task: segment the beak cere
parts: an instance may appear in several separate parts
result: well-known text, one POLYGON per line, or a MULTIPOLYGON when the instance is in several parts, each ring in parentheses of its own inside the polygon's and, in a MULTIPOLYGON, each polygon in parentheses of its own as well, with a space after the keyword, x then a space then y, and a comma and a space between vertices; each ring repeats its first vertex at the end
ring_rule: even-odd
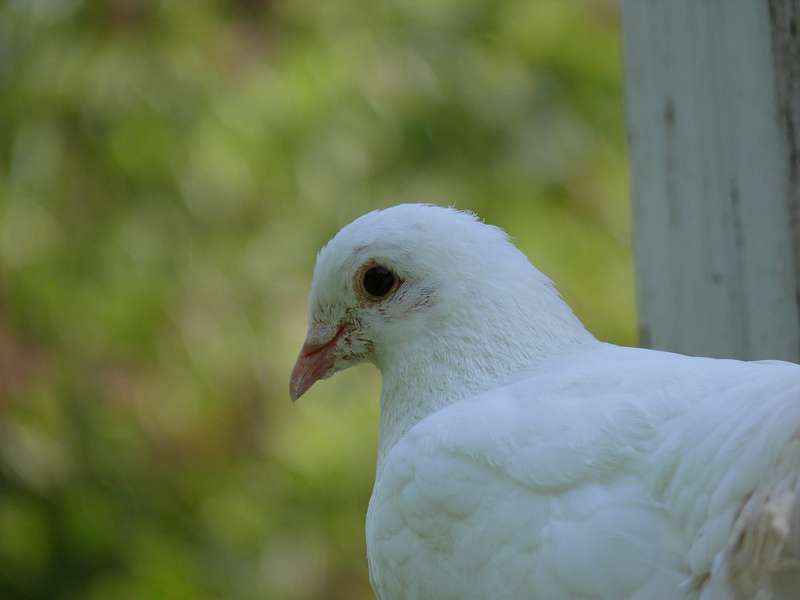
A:
POLYGON ((320 323, 311 323, 303 346, 292 371, 290 379, 290 395, 293 403, 299 398, 317 381, 333 374, 333 369, 340 352, 338 342, 345 330, 345 325, 338 327, 320 323))

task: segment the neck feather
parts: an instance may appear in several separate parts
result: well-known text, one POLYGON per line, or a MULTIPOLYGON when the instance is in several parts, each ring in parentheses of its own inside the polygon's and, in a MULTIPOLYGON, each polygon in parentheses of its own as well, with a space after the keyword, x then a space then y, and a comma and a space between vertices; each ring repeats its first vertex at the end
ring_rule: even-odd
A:
POLYGON ((380 473, 386 455, 410 428, 429 415, 457 401, 503 385, 519 372, 534 370, 549 358, 575 352, 600 343, 588 332, 565 304, 557 296, 545 318, 507 311, 489 311, 448 320, 445 325, 419 335, 380 357, 376 364, 382 372, 381 412, 378 469, 380 473), (487 318, 487 314, 500 316, 493 319, 487 318), (466 323, 459 327, 453 323, 466 323))

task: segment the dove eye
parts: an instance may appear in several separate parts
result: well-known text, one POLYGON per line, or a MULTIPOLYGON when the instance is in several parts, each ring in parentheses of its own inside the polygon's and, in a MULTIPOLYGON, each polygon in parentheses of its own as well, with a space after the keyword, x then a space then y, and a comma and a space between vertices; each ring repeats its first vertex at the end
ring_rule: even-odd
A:
POLYGON ((381 298, 387 295, 393 289, 396 279, 392 271, 385 267, 379 266, 375 266, 365 272, 362 281, 364 291, 373 298, 381 298))

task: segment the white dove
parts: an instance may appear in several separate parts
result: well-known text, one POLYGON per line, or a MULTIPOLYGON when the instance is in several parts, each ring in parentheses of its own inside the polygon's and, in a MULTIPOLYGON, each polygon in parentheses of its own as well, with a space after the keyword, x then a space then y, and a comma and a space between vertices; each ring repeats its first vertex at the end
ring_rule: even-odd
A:
POLYGON ((800 599, 800 495, 800 366, 780 361, 746 362, 693 357, 601 343, 588 333, 545 276, 536 270, 500 229, 479 222, 473 214, 427 205, 402 205, 367 214, 341 230, 318 254, 310 299, 309 333, 290 378, 291 398, 298 399, 314 382, 362 361, 374 362, 382 374, 379 456, 366 527, 370 580, 379 600, 623 600, 800 599))

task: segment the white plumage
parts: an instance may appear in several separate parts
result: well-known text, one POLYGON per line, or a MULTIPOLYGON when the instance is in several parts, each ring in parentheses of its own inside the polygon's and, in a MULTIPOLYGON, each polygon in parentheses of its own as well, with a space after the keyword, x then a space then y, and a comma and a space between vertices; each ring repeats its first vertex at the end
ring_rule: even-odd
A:
POLYGON ((377 364, 383 376, 378 467, 367 519, 367 542, 371 584, 380 600, 624 600, 741 600, 748 598, 800 599, 800 495, 800 367, 791 363, 718 360, 615 346, 597 341, 583 327, 549 282, 497 228, 478 222, 472 214, 426 205, 402 205, 365 215, 343 229, 318 255, 310 301, 309 333, 290 380, 294 400, 316 381, 363 360, 377 364))

